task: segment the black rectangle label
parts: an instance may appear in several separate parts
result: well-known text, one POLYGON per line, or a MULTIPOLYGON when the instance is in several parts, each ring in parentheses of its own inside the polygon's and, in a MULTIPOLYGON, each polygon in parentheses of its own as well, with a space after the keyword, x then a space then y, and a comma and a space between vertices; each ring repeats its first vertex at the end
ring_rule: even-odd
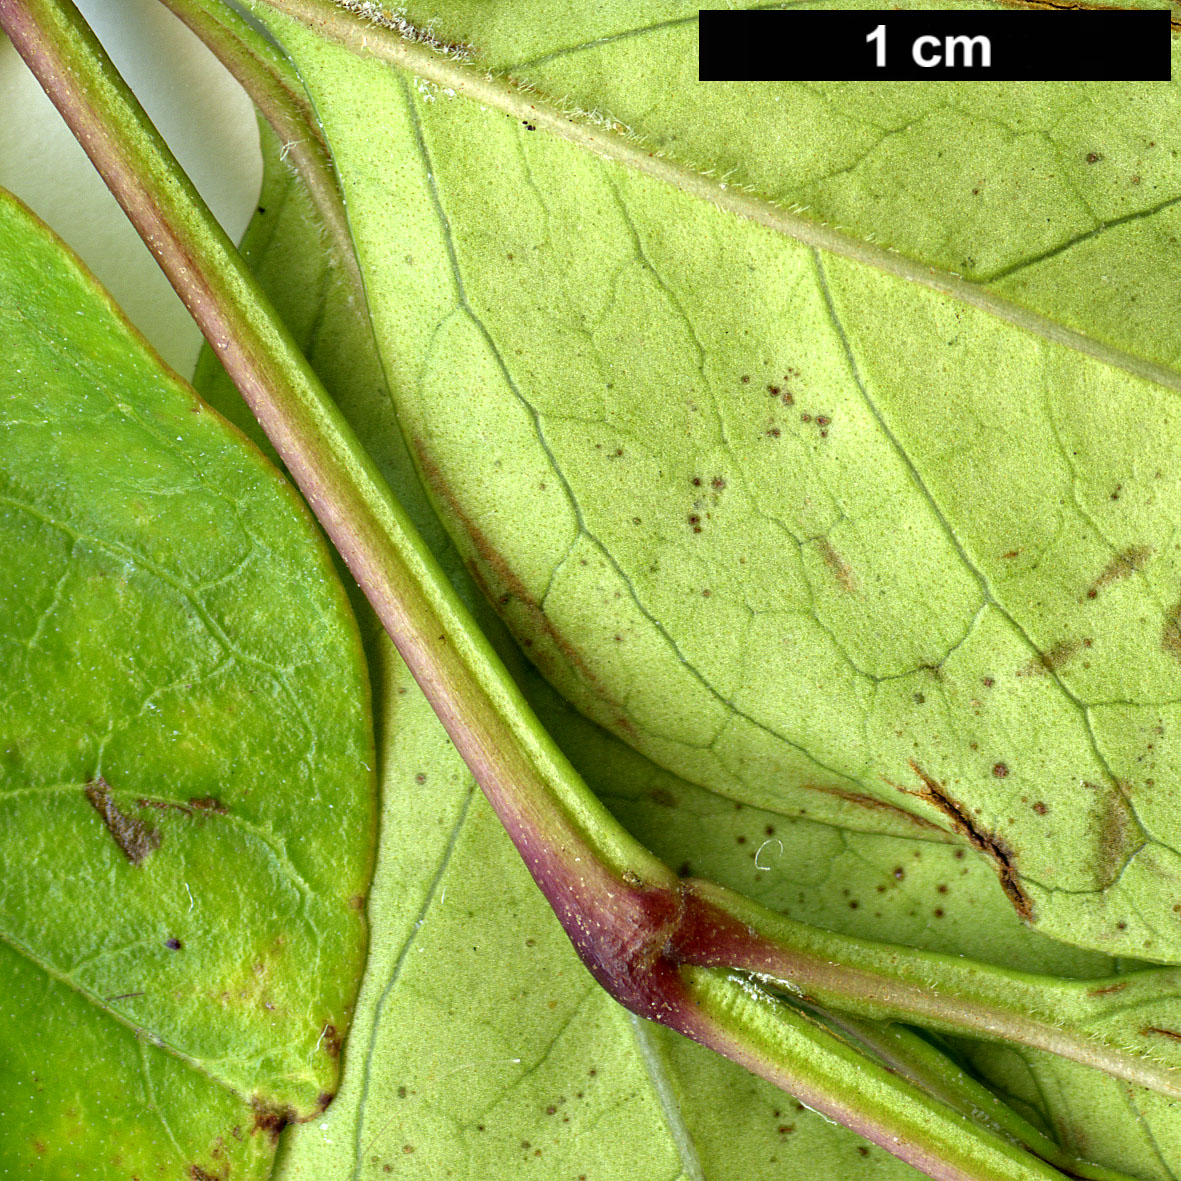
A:
POLYGON ((971 79, 1004 81, 1075 80, 1169 81, 1171 77, 1171 31, 1169 10, 1095 10, 1037 11, 1016 9, 975 11, 747 10, 701 10, 699 14, 699 78, 704 81, 929 79, 971 79))

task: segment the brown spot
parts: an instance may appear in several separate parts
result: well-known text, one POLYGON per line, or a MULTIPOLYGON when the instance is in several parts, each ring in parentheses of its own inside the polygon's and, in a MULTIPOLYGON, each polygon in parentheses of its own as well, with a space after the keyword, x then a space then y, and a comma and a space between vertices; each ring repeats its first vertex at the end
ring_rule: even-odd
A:
POLYGON ((1036 814, 1041 815, 1045 815, 1048 810, 1047 806, 1044 802, 1038 801, 1033 804, 1032 807, 1036 814))
POLYGON ((1054 672, 1065 665, 1074 655, 1079 647, 1079 642, 1074 640, 1064 640, 1046 651, 1040 654, 1040 662, 1047 671, 1054 672))
POLYGON ((318 1112, 323 1113, 329 1106, 335 1097, 333 1093, 324 1092, 319 1094, 317 1098, 317 1102, 318 1112))
POLYGON ((194 1164, 189 1167, 189 1175, 192 1181, 222 1181, 218 1176, 210 1173, 198 1165, 194 1164))
POLYGON ((1153 1034, 1163 1036, 1176 1041, 1181 1041, 1181 1032, 1159 1027, 1149 1026, 1141 1030, 1142 1037, 1153 1034))
POLYGON ((1028 921, 1033 920, 1033 909, 1031 901, 1020 886, 1011 848, 1000 837, 978 828, 964 808, 948 795, 944 789, 912 760, 909 765, 922 782, 923 787, 914 793, 938 809, 950 822, 954 830, 964 836, 973 847, 993 860, 1001 886, 1020 917, 1028 921))
POLYGON ((742 383, 747 385, 750 381, 750 375, 743 375, 741 378, 742 383))
POLYGON ((854 593, 856 589, 856 581, 852 570, 840 555, 826 538, 820 538, 817 544, 821 556, 825 563, 832 571, 839 586, 848 593, 854 593))
POLYGON ((1007 765, 1002 762, 998 762, 993 766, 992 771, 993 776, 997 778, 1004 778, 1008 776, 1009 772, 1007 765))
POLYGON ((204 812, 211 812, 224 815, 230 811, 220 800, 213 796, 205 796, 203 797, 190 797, 189 804, 193 809, 204 812))
POLYGON ((1125 579, 1143 568, 1153 553, 1152 546, 1132 546, 1115 555, 1087 590, 1087 598, 1094 599, 1103 588, 1115 582, 1125 579))
POLYGON ((365 900, 363 895, 358 894, 351 897, 348 904, 351 909, 359 911, 363 910, 365 905, 365 900))
POLYGON ((1118 983, 1096 988, 1089 990, 1088 996, 1100 996, 1118 992, 1123 990, 1128 986, 1126 981, 1118 983))
POLYGON ((165 941, 165 946, 172 950, 178 950, 182 949, 183 945, 182 941, 174 936, 165 941))
POLYGON ((1021 549, 1015 549, 1006 552, 1001 555, 1003 559, 1012 559, 1020 555, 1021 549))
POLYGON ((648 793, 649 798, 655 803, 668 808, 675 808, 677 804, 676 798, 668 789, 662 788, 656 788, 648 793))
POLYGON ((253 1125, 251 1131, 252 1135, 261 1130, 269 1134, 273 1142, 277 1142, 280 1135, 285 1127, 294 1120, 294 1112, 289 1108, 276 1109, 268 1106, 257 1096, 252 1102, 254 1113, 253 1125))
MULTIPOLYGON (((1098 818, 1098 837, 1099 869, 1110 882, 1126 863, 1134 849, 1138 848, 1143 839, 1143 833, 1127 798, 1129 788, 1127 784, 1117 780, 1116 791, 1107 791, 1102 802, 1103 812, 1098 818)), ((1084 784, 1095 792, 1105 790, 1092 784, 1084 784)))
POLYGON ((1181 662, 1181 599, 1167 613, 1161 636, 1161 646, 1163 650, 1181 662))
POLYGON ((1093 164, 1100 161, 1103 157, 1099 154, 1091 151, 1086 157, 1086 162, 1089 164, 1093 164))
POLYGON ((111 835, 131 864, 139 865, 160 846, 162 838, 160 831, 150 828, 141 821, 124 815, 113 801, 110 787, 101 776, 84 787, 86 798, 99 814, 111 835))

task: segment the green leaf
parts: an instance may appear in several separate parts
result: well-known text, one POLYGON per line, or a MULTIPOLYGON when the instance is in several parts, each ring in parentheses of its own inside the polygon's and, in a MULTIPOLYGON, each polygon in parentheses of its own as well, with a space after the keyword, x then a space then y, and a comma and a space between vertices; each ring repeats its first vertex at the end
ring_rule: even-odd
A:
MULTIPOLYGON (((285 1132, 277 1176, 292 1181, 386 1176, 385 1168, 510 1177, 546 1170, 573 1175, 738 1178, 915 1176, 911 1170, 805 1109, 780 1092, 676 1035, 634 1019, 594 988, 472 784, 470 778, 371 616, 362 611, 382 728, 379 747, 383 800, 382 838, 369 911, 375 937, 339 1096, 323 1118, 285 1132)), ((977 954, 984 938, 993 961, 1034 971, 1101 977, 1112 969, 1108 958, 1044 939, 1019 922, 990 869, 948 843, 854 833, 735 805, 661 770, 567 708, 538 677, 523 673, 530 699, 551 732, 621 819, 669 863, 730 885, 796 917, 860 936, 893 939, 947 952, 977 954)), ((401 441, 364 320, 339 270, 331 267, 307 199, 271 144, 260 213, 243 245, 246 256, 304 349, 512 666, 520 665, 433 518, 401 441)), ((209 400, 230 415, 246 413, 210 351, 204 352, 197 383, 209 400)))
MULTIPOLYGON (((275 1177, 293 1181, 386 1176, 385 1165, 506 1178, 546 1170, 625 1177, 686 1177, 807 1176, 818 1159, 840 1176, 916 1176, 915 1172, 715 1055, 626 1013, 591 981, 421 695, 368 610, 360 608, 379 718, 382 833, 369 908, 373 939, 340 1092, 324 1117, 285 1132, 275 1177)), ((333 264, 307 196, 264 133, 266 174, 259 212, 243 244, 244 254, 309 357, 505 656, 521 671, 521 662, 435 520, 401 439, 369 331, 341 270, 333 264)), ((577 726, 589 766, 607 761, 612 783, 634 782, 642 809, 655 768, 600 731, 579 721, 535 675, 528 690, 561 735, 577 726)), ((195 380, 206 399, 250 430, 257 430, 210 349, 204 350, 195 380)))
POLYGON ((450 7, 438 15, 435 36, 472 45, 473 67, 419 43, 413 65, 433 83, 359 57, 273 16, 323 119, 341 173, 386 369, 400 420, 451 535, 545 675, 584 712, 655 761, 696 783, 747 804, 897 834, 925 823, 959 834, 992 864, 1017 914, 1066 942, 1118 955, 1178 962, 1176 812, 1148 768, 1164 777, 1176 755, 1178 648, 1174 610, 1181 582, 1172 532, 1181 494, 1169 477, 1180 379, 1101 299, 1086 318, 1055 302, 1049 280, 1031 310, 933 272, 993 248, 980 273, 1014 276, 1102 256, 1121 284, 1176 272, 1168 254, 1152 269, 1118 248, 1135 212, 1140 233, 1167 232, 1177 187, 1175 87, 1087 92, 1102 122, 1075 117, 1076 86, 1036 85, 990 91, 986 115, 974 113, 972 90, 894 88, 885 118, 862 116, 864 89, 827 86, 822 104, 805 83, 718 87, 688 83, 695 65, 694 23, 651 5, 590 17, 585 39, 563 17, 547 53, 529 36, 512 40, 522 14, 498 5, 491 28, 450 7), (882 217, 854 227, 922 260, 838 235, 774 204, 812 192, 839 162, 817 149, 810 181, 784 191, 822 136, 853 172, 864 155, 859 202, 871 210, 879 193, 908 193, 931 170, 957 178, 935 200, 883 198, 882 217), (1032 170, 1037 204, 1052 204, 1051 231, 1032 224, 1010 189, 1032 170), (521 62, 533 90, 485 80, 484 66, 521 62), (815 113, 800 135, 769 133, 793 106, 815 113), (971 181, 996 194, 963 230, 971 181), (1039 150, 1063 157, 1050 180, 1041 180, 1039 150), (1097 221, 1072 212, 1080 188, 1097 221))
POLYGON ((0 594, 0 642, 6 672, 0 738, 0 951, 5 979, 0 1036, 0 1166, 42 1177, 266 1176, 278 1129, 321 1111, 333 1096, 366 946, 362 902, 372 862, 374 761, 364 664, 355 626, 326 552, 299 501, 247 442, 166 369, 73 256, 14 199, 0 198, 0 333, 6 363, 0 379, 0 546, 7 576, 0 594))

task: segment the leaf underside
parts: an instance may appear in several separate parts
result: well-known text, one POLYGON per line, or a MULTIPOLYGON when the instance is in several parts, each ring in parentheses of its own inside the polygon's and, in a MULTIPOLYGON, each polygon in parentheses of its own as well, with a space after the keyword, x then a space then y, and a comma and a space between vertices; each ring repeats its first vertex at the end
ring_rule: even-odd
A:
MULTIPOLYGON (((419 183, 419 205, 407 204, 405 186, 391 199, 387 173, 373 186, 372 205, 356 190, 348 194, 364 261, 403 270, 396 303, 381 286, 370 290, 393 398, 412 442, 427 440, 415 457, 467 563, 481 581, 535 659, 540 646, 552 650, 539 662, 581 709, 666 766, 662 769, 567 710, 535 677, 529 681, 531 696, 543 719, 592 784, 630 828, 672 865, 734 886, 796 917, 855 934, 980 956, 1020 968, 1079 976, 1102 975, 1117 966, 1107 955, 1039 937, 1020 922, 991 865, 933 826, 951 827, 945 810, 926 808, 924 825, 897 811, 924 812, 921 805, 894 789, 873 795, 875 784, 841 785, 842 794, 812 790, 775 797, 752 771, 735 789, 733 780, 695 785, 679 774, 684 751, 639 733, 627 712, 603 707, 602 668, 645 681, 660 644, 649 644, 642 655, 612 656, 616 623, 602 621, 628 593, 626 586, 610 580, 609 560, 600 554, 595 595, 571 612, 598 639, 597 656, 611 663, 587 670, 587 649, 577 649, 552 621, 558 599, 544 593, 552 574, 541 567, 533 593, 526 578, 540 541, 558 530, 540 484, 553 468, 530 469, 542 415, 517 414, 510 399, 495 400, 487 390, 504 391, 505 378, 480 331, 469 323, 516 316, 512 350, 529 348, 529 363, 570 367, 572 384, 555 383, 550 395, 559 420, 581 385, 598 388, 576 365, 588 363, 570 331, 547 338, 551 348, 520 335, 520 326, 544 335, 569 292, 571 274, 581 276, 594 265, 603 240, 587 241, 586 186, 594 187, 587 174, 611 169, 566 153, 564 145, 539 145, 525 127, 451 102, 438 89, 408 85, 385 67, 365 66, 342 54, 335 74, 323 62, 333 51, 316 49, 320 62, 299 58, 299 35, 283 25, 287 40, 309 79, 348 183, 352 165, 359 174, 386 167, 419 183), (421 331, 420 340, 436 337, 412 374, 381 327, 383 305, 392 322, 396 307, 399 337, 409 337, 434 289, 422 248, 439 243, 440 212, 478 198, 483 212, 452 235, 454 254, 473 241, 486 248, 475 270, 488 266, 490 277, 472 277, 470 284, 486 284, 488 307, 455 307, 457 264, 442 244, 437 319, 421 331), (457 510, 453 489, 441 495, 436 465, 441 451, 489 501, 457 510), (443 136, 440 153, 429 157, 440 200, 434 205, 422 155, 427 120, 444 117, 462 125, 466 138, 443 136), (560 166, 522 168, 502 183, 494 176, 534 152, 558 152, 560 166), (405 218, 401 243, 388 224, 368 223, 381 190, 384 202, 405 218), (508 279, 513 261, 550 250, 549 266, 508 279), (347 90, 363 76, 365 106, 350 130, 347 90), (505 227, 524 224, 547 229, 546 240, 513 238, 505 227), (382 126, 381 142, 362 155, 365 128, 382 126), (412 109, 423 144, 413 135, 400 145, 393 131, 413 125, 412 109), (569 217, 562 229, 554 230, 554 206, 563 203, 569 217), (509 271, 497 270, 497 251, 514 254, 509 271), (504 479, 503 469, 518 463, 528 475, 504 479), (489 523, 500 521, 504 536, 488 542, 489 523), (475 180, 465 173, 486 157, 488 163, 475 180), (449 159, 455 184, 442 196, 449 159), (548 174, 550 187, 530 205, 548 174), (866 795, 887 806, 866 806, 866 795), (530 548, 506 554, 504 545, 530 548), (412 424, 429 422, 417 436, 412 424), (555 264, 552 252, 569 251, 555 264), (359 154, 342 158, 350 146, 359 154), (577 217, 578 234, 568 232, 577 217)), ((501 1176, 538 1168, 537 1149, 555 1170, 576 1165, 594 1175, 637 1176, 636 1161, 668 1160, 651 1171, 651 1176, 816 1176, 817 1161, 832 1162, 833 1175, 855 1176, 865 1160, 856 1141, 757 1082, 670 1034, 636 1025, 618 1009, 611 1057, 614 1086, 627 1088, 634 1104, 663 1112, 663 1131, 655 1139, 648 1124, 629 1127, 630 1119, 594 1117, 598 1142, 591 1146, 582 1131, 587 1112, 568 1109, 569 1091, 588 1096, 576 1083, 607 1035, 581 1008, 556 1042, 546 1016, 520 1001, 537 978, 527 957, 546 941, 523 901, 484 866, 498 864, 495 851, 508 849, 503 837, 484 823, 482 801, 467 804, 469 785, 456 764, 439 763, 426 732, 406 721, 406 695, 397 695, 397 708, 386 711, 391 735, 404 733, 395 720, 400 717, 412 737, 405 744, 392 737, 384 760, 384 838, 372 907, 376 925, 389 930, 389 944, 376 954, 361 1004, 358 1031, 338 1106, 318 1125, 289 1132, 278 1175, 294 1178, 386 1175, 425 1167, 458 1176, 479 1175, 491 1160, 501 1176), (438 810, 437 836, 412 854, 398 835, 427 808, 438 810), (487 965, 513 965, 506 982, 487 965), (489 892, 486 876, 498 884, 489 892)), ((987 1077, 994 1078, 1016 1107, 1073 1150, 1145 1177, 1166 1177, 1178 1154, 1170 1139, 1171 1105, 1144 1092, 1039 1055, 968 1047, 987 1077), (1080 1119, 1071 1104, 1102 1111, 1097 1123, 1080 1119)), ((355 372, 357 351, 345 348, 347 313, 322 302, 289 295, 290 317, 313 328, 313 354, 322 349, 318 367, 372 452, 384 463, 402 497, 413 503, 421 524, 439 550, 446 549, 435 526, 422 514, 420 490, 414 490, 391 407, 383 399, 379 374, 342 375, 339 362, 347 355, 355 372)), ((666 300, 666 319, 684 320, 684 308, 668 311, 669 292, 654 292, 651 262, 638 258, 613 257, 611 273, 633 300, 630 337, 619 333, 618 350, 628 349, 628 370, 637 369, 637 356, 657 367, 683 352, 691 355, 671 382, 646 370, 622 375, 637 388, 632 429, 641 416, 663 412, 649 392, 680 383, 690 392, 703 389, 707 377, 693 368, 715 364, 706 354, 699 359, 684 328, 658 335, 663 326, 653 310, 666 300)), ((653 488, 681 431, 688 434, 704 407, 703 397, 695 410, 669 411, 654 429, 647 472, 629 482, 620 476, 631 435, 621 430, 613 436, 590 415, 558 426, 562 439, 582 440, 583 452, 570 470, 601 496, 647 511, 653 488)), ((708 513, 732 490, 729 475, 757 486, 782 478, 786 464, 753 462, 754 447, 715 473, 707 461, 725 450, 711 442, 710 428, 704 428, 684 449, 696 458, 684 497, 710 498, 708 513), (727 483, 714 487, 715 474, 727 483)), ((286 229, 275 238, 274 206, 264 201, 267 211, 256 226, 262 267, 272 267, 276 296, 284 273, 305 276, 297 290, 325 292, 307 285, 307 247, 315 231, 293 228, 298 217, 285 206, 286 229)), ((717 215, 688 205, 673 218, 646 189, 631 206, 657 205, 644 215, 652 226, 678 226, 689 251, 718 236, 710 262, 733 250, 732 235, 756 233, 729 220, 695 235, 685 228, 717 215)), ((775 525, 766 546, 750 546, 746 537, 733 538, 732 566, 747 567, 755 557, 764 562, 768 600, 781 585, 786 552, 807 553, 775 525)), ((799 406, 800 387, 781 380, 772 403, 773 376, 755 388, 727 392, 735 403, 749 394, 783 418, 769 416, 765 431, 778 424, 782 441, 788 408, 781 395, 790 391, 792 412, 817 414, 799 406)), ((783 280, 770 301, 767 287, 740 297, 739 327, 749 329, 752 317, 800 296, 800 287, 783 280)), ((693 502, 680 505, 659 558, 700 571, 695 558, 682 560, 693 502)), ((1008 691, 1036 693, 1056 684, 1052 669, 1028 671, 1032 658, 1020 649, 1022 677, 1012 671, 1008 691)), ((713 272, 694 280, 711 298, 685 298, 686 307, 710 311, 740 290, 733 284, 717 287, 713 272)), ((697 626, 720 584, 697 587, 686 579, 695 597, 684 595, 683 616, 697 626)), ((871 1148, 865 1176, 913 1175, 910 1170, 871 1148)), ((564 535, 566 574, 576 574, 582 556, 592 565, 585 538, 564 535)), ((780 242, 768 247, 761 230, 740 260, 747 275, 766 251, 790 249, 780 242)), ((857 594, 840 585, 842 574, 816 545, 813 573, 828 574, 842 592, 857 594)), ((681 682, 672 693, 662 681, 648 694, 674 708, 684 704, 681 682)), ((1028 715, 1028 699, 1015 695, 1010 726, 1023 734, 1028 715)), ((810 334, 826 324, 819 313, 791 332, 814 348, 810 334)), ((928 679, 910 692, 922 694, 934 682, 936 696, 946 692, 933 668, 909 675, 928 679)), ((646 182, 614 171, 610 207, 621 189, 646 182)), ((755 767, 782 794, 782 765, 755 767)), ((734 379, 737 387, 753 386, 759 375, 748 361, 734 379)), ((742 568, 739 586, 745 595, 761 589, 754 573, 742 568)), ((986 768, 992 790, 1010 777, 993 775, 996 757, 986 768)), ((667 606, 675 598, 666 587, 660 620, 676 616, 667 606)), ((555 1010, 570 1013, 573 1005, 554 991, 555 1010)), ((443 558, 458 581, 461 577, 453 551, 443 558)), ((588 74, 602 85, 601 64, 588 67, 588 74)), ((736 518, 745 529, 761 508, 736 518)), ((581 972, 572 956, 562 977, 581 972)), ((815 674, 806 684, 813 693, 824 685, 815 674)), ((912 775, 907 786, 920 792, 924 781, 912 775)), ((786 690, 776 682, 774 701, 778 707, 786 690)), ((760 486, 777 512, 783 508, 768 490, 760 486)), ((894 519, 887 514, 889 540, 895 541, 894 519)), ((1116 919, 1103 947, 1121 930, 1116 919)), ((735 626, 725 645, 733 657, 735 626)), ((821 424, 810 439, 819 448, 821 424)), ((899 761, 906 775, 912 754, 899 761)), ((1029 348, 1039 354, 1044 344, 1036 340, 1029 348)), ((1029 803, 1045 803, 1041 793, 1029 803)))
MULTIPOLYGON (((317 40, 275 18, 310 88, 341 170, 381 353, 404 432, 439 512, 469 565, 535 663, 576 707, 662 766, 731 799, 873 832, 959 831, 992 861, 1017 910, 1051 936, 1109 953, 1176 963, 1181 953, 1176 815, 1162 785, 1179 757, 1181 549, 1173 538, 1181 491, 1169 465, 1181 431, 1176 391, 854 259, 832 256, 478 105, 317 40)), ((957 270, 991 249, 980 274, 1054 271, 1034 309, 1068 318, 1051 293, 1080 288, 1072 242, 1126 282, 1143 280, 1142 262, 1119 251, 1124 234, 1167 242, 1180 189, 1177 89, 1101 86, 1081 105, 1071 83, 995 89, 984 106, 950 88, 887 87, 857 135, 832 132, 857 120, 866 90, 829 84, 696 85, 693 23, 655 19, 645 32, 630 9, 627 29, 519 68, 536 88, 520 101, 610 112, 638 138, 755 189, 775 174, 774 199, 814 205, 816 192, 855 190, 863 232, 957 270), (820 111, 834 146, 822 163, 796 147, 817 139, 820 111), (787 134, 803 108, 814 111, 811 137, 787 134), (1030 204, 1051 210, 1051 224, 1026 226, 1030 204), (684 113, 652 94, 689 94, 684 113), (807 162, 816 176, 784 191, 807 162)), ((1097 306, 1089 331, 1133 352, 1144 335, 1097 306)), ((484 44, 449 11, 433 27, 444 40, 484 44)), ((818 213, 844 222, 849 211, 834 194, 818 213)), ((1177 265, 1158 249, 1166 283, 1177 265)))

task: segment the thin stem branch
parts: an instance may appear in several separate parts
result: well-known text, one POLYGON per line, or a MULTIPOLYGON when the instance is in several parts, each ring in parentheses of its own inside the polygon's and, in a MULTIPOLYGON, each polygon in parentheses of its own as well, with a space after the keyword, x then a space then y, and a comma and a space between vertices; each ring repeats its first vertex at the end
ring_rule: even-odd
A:
POLYGON ((1181 1028, 1181 982, 1181 968, 1161 967, 1101 979, 1071 980, 1001 968, 966 958, 848 937, 795 921, 715 883, 692 879, 681 884, 686 897, 686 916, 673 935, 669 953, 682 962, 743 969, 817 1005, 875 1020, 906 1021, 942 1031, 1019 1044, 1052 1053, 1174 1097, 1181 1097, 1181 1028))
POLYGON ((300 173, 317 212, 356 288, 363 292, 364 286, 352 241, 344 200, 330 152, 311 104, 298 77, 286 58, 235 11, 219 0, 159 0, 202 40, 243 88, 282 143, 283 156, 300 173))
POLYGON ((867 1047, 889 1069, 902 1075, 929 1094, 1033 1153, 1078 1181, 1129 1181, 1127 1175, 1073 1156, 1019 1115, 989 1089, 914 1030, 898 1024, 882 1024, 839 1015, 825 1014, 825 1020, 856 1043, 867 1047))

